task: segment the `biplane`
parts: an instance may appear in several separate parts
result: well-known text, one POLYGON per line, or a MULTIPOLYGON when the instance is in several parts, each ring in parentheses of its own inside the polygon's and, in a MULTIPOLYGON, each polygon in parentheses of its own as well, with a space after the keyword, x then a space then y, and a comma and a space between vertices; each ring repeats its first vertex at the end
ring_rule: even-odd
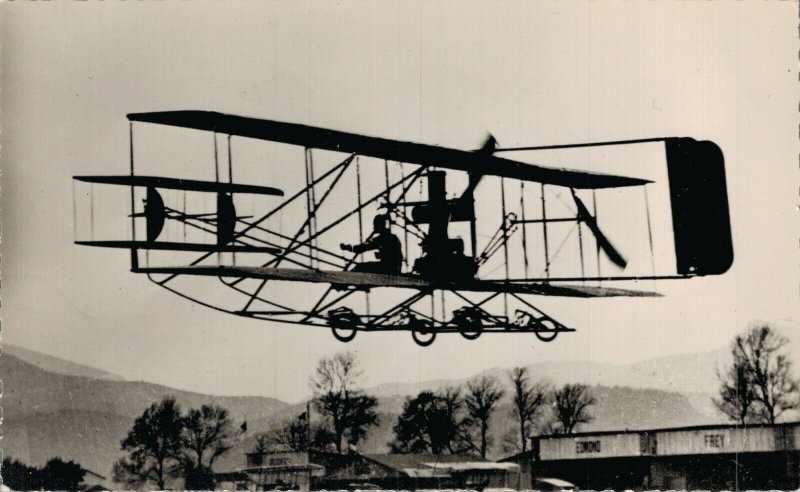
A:
MULTIPOLYGON (((128 175, 74 176, 77 182, 130 188, 130 238, 109 240, 77 240, 76 244, 130 250, 130 271, 146 275, 155 284, 192 301, 239 317, 328 328, 338 341, 349 342, 360 332, 408 331, 419 346, 429 346, 440 333, 458 333, 471 341, 486 333, 531 333, 544 342, 562 333, 575 331, 535 305, 537 296, 576 298, 652 297, 660 294, 636 288, 609 286, 612 282, 632 283, 722 274, 732 265, 733 255, 723 155, 716 143, 683 137, 671 137, 501 149, 492 137, 474 151, 369 136, 297 124, 202 111, 171 111, 129 114, 130 166, 128 175), (525 152, 638 144, 657 144, 665 153, 674 264, 669 272, 629 273, 625 249, 618 249, 600 226, 596 193, 644 190, 654 182, 645 178, 555 167, 504 157, 525 152), (162 125, 214 136, 214 179, 202 180, 138 174, 134 156, 134 125, 162 125), (231 138, 265 141, 303 151, 305 181, 287 193, 269 181, 293 165, 287 162, 261 164, 266 185, 235 182, 231 138), (569 226, 580 272, 561 276, 553 266, 563 244, 554 249, 555 230, 569 226), (213 196, 217 210, 187 211, 186 195, 213 196), (151 264, 149 255, 164 251, 190 255, 177 264, 151 264), (256 197, 265 208, 250 216, 237 213, 237 204, 247 196, 256 197), (369 166, 385 173, 374 193, 366 193, 364 174, 369 166), (275 218, 293 206, 297 225, 288 232, 275 226, 275 218), (402 250, 393 266, 381 261, 387 254, 375 233, 402 250), (323 151, 336 157, 323 173, 314 167, 315 157, 323 151), (184 240, 163 238, 166 224, 183 226, 184 240), (218 135, 227 140, 227 180, 218 153, 218 135), (355 226, 362 246, 337 245, 355 226), (203 280, 214 285, 200 296, 188 292, 187 288, 203 280), (555 214, 548 202, 555 195, 567 213, 555 214), (204 241, 185 241, 187 228, 208 238, 204 241), (489 180, 499 187, 484 193, 487 207, 477 199, 489 180), (518 203, 508 203, 508 187, 518 189, 518 203), (168 199, 168 193, 183 194, 183 208, 168 199), (368 216, 376 217, 376 231, 365 233, 368 216), (543 271, 531 275, 534 254, 543 271), (345 187, 345 194, 333 199, 333 190, 345 187), (379 262, 364 261, 375 250, 379 262), (490 205, 500 210, 493 216, 487 215, 490 205), (510 268, 511 259, 525 266, 510 268), (351 206, 343 202, 344 195, 355 202, 351 206), (593 257, 594 269, 583 264, 593 257)), ((653 241, 647 214, 651 254, 653 241)))

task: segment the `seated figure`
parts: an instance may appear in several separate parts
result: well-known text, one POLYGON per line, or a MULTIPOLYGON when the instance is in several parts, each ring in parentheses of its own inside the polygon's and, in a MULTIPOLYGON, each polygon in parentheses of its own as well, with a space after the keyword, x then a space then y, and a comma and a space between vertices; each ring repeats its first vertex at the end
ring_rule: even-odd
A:
POLYGON ((400 240, 390 231, 388 224, 388 217, 384 215, 377 215, 373 221, 373 231, 366 241, 358 245, 340 244, 341 249, 357 253, 362 253, 375 250, 377 261, 357 263, 350 270, 355 272, 374 273, 397 275, 401 273, 401 267, 403 256, 400 240))

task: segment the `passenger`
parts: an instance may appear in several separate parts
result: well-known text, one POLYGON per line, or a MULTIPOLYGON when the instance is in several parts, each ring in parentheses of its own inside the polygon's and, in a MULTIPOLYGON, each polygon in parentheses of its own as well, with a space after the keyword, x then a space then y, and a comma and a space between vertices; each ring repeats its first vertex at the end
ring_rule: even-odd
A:
POLYGON ((387 215, 378 215, 373 220, 373 232, 364 243, 356 245, 340 244, 342 250, 360 253, 375 250, 377 261, 358 263, 350 271, 358 272, 397 275, 401 273, 401 265, 403 258, 400 240, 391 232, 388 225, 389 220, 387 215))

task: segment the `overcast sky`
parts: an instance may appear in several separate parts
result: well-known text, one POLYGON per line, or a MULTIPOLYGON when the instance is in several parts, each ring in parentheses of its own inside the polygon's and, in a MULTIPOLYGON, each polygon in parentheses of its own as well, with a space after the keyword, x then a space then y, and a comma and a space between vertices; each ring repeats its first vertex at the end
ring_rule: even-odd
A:
POLYGON ((795 341, 800 330, 798 220, 797 3, 788 2, 574 2, 497 2, 23 3, 4 3, 2 30, 2 213, 3 341, 101 368, 131 378, 209 393, 266 395, 296 402, 308 393, 307 379, 319 357, 344 349, 356 350, 363 361, 369 384, 466 376, 486 368, 555 360, 630 362, 673 354, 718 349, 754 319, 773 322, 795 341), (473 343, 456 336, 442 336, 427 350, 416 347, 407 333, 362 335, 349 345, 338 344, 326 330, 244 320, 195 305, 170 294, 129 272, 127 252, 73 246, 73 174, 125 174, 128 169, 128 113, 172 109, 204 109, 335 128, 342 130, 468 149, 476 148, 489 130, 505 146, 664 136, 688 136, 715 141, 725 153, 735 254, 734 266, 723 276, 640 285, 666 294, 659 299, 585 300, 541 299, 544 310, 579 330, 545 346, 531 335, 485 336, 473 343))

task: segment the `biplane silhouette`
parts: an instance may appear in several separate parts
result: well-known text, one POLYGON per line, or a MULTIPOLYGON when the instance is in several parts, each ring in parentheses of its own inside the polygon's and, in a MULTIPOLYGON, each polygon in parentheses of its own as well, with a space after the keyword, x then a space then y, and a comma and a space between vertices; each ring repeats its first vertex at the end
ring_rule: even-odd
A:
POLYGON ((576 298, 643 297, 659 296, 656 292, 607 286, 611 282, 653 281, 722 274, 732 265, 733 255, 723 155, 716 143, 683 137, 672 137, 500 149, 492 136, 478 150, 464 150, 367 136, 310 126, 202 111, 172 111, 130 114, 130 168, 128 176, 74 176, 75 181, 130 187, 130 239, 81 241, 77 244, 130 250, 131 272, 145 274, 155 284, 199 304, 242 317, 329 328, 338 341, 350 342, 358 332, 409 331, 417 345, 429 346, 439 333, 458 333, 471 341, 486 333, 532 333, 542 341, 552 341, 560 333, 574 331, 534 305, 537 295, 576 298), (672 274, 626 275, 627 259, 599 227, 596 202, 590 208, 580 194, 612 189, 646 188, 652 181, 634 177, 549 167, 501 157, 502 153, 645 143, 663 143, 666 157, 675 264, 672 274), (214 134, 216 180, 193 180, 135 174, 133 123, 172 126, 214 134), (264 140, 305 149, 306 182, 289 195, 274 187, 233 182, 230 137, 264 140), (542 216, 528 219, 524 202, 519 210, 510 210, 503 194, 496 234, 479 242, 476 196, 486 176, 523 184, 537 183, 542 216), (356 190, 357 204, 352 210, 327 199, 346 173, 361 173, 358 157, 382 160, 387 169, 385 185, 377 194, 363 198, 360 182, 356 190), (581 274, 557 277, 549 268, 555 254, 548 242, 548 228, 557 223, 572 223, 579 234, 581 274), (199 299, 174 286, 176 279, 198 279, 211 277, 240 300, 238 307, 221 306, 214 299, 199 299), (509 241, 521 237, 526 267, 533 234, 540 235, 536 254, 544 256, 544 274, 515 276, 509 270, 509 241), (164 190, 215 195, 217 211, 192 214, 165 203, 164 190), (215 242, 167 241, 159 238, 170 220, 209 234, 215 242), (292 204, 305 202, 303 221, 288 235, 269 226, 269 220, 292 204), (170 266, 143 264, 141 254, 159 250, 202 253, 184 264, 170 266), (323 239, 341 224, 358 217, 360 244, 325 245, 323 239), (259 216, 238 216, 234 196, 259 195, 275 202, 259 216), (548 216, 545 189, 559 189, 571 202, 574 211, 566 216, 548 216), (317 177, 314 173, 313 154, 322 151, 342 153, 345 158, 317 177), (218 133, 228 138, 228 183, 220 179, 216 151, 218 133), (499 257, 506 270, 501 278, 492 277, 483 270, 490 259, 499 257), (362 216, 368 208, 375 209, 373 235, 363 235, 362 216), (598 258, 596 273, 584 271, 584 249, 593 249, 598 258), (448 190, 448 173, 466 176, 465 189, 448 190), (390 306, 370 310, 369 295, 379 290, 390 306), (467 240, 451 236, 450 226, 458 223, 468 228, 467 240), (408 194, 415 182, 426 191, 423 199, 414 199, 408 194), (296 291, 291 303, 275 299, 287 287, 296 291), (325 290, 318 296, 307 295, 306 284, 318 284, 325 290), (332 209, 336 218, 320 224, 322 209, 332 209), (389 179, 389 166, 403 166, 399 179, 389 179), (416 258, 409 258, 409 237, 420 247, 416 258), (364 308, 349 301, 362 292, 367 297, 364 308), (600 255, 616 271, 600 273, 600 255), (135 192, 145 190, 144 207, 137 206, 135 192), (373 250, 379 260, 371 263, 363 258, 373 250))

